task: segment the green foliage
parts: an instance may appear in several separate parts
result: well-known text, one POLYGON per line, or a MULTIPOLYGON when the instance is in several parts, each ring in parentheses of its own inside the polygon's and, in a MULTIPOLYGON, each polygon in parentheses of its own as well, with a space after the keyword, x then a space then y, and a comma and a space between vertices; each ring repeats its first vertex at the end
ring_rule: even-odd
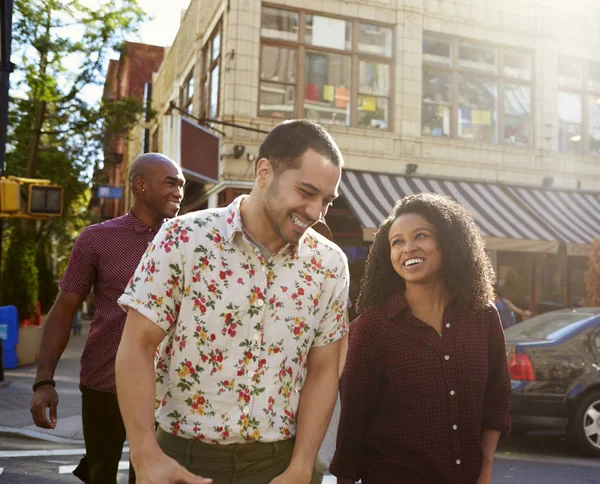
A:
POLYGON ((589 254, 588 265, 588 269, 585 275, 586 294, 584 304, 587 306, 593 306, 595 307, 600 306, 600 239, 596 239, 589 254))
POLYGON ((38 270, 36 266, 36 245, 31 233, 27 233, 20 226, 16 226, 13 231, 9 248, 8 247, 2 278, 2 305, 13 305, 17 307, 20 320, 27 319, 36 312, 36 302, 38 298, 38 270))
MULTIPOLYGON (((64 187, 64 215, 36 223, 24 222, 20 233, 14 223, 9 224, 5 239, 14 251, 20 244, 33 245, 33 269, 37 253, 48 261, 40 267, 40 285, 46 285, 50 278, 49 267, 63 268, 75 238, 90 221, 88 210, 91 178, 95 167, 102 162, 104 143, 109 135, 126 133, 137 121, 143 110, 138 100, 126 99, 100 101, 105 76, 104 69, 108 56, 120 50, 126 36, 136 31, 144 16, 136 0, 116 0, 100 2, 92 8, 80 0, 14 0, 13 61, 17 67, 11 78, 12 85, 6 160, 7 174, 49 180, 64 187), (57 258, 52 264, 48 258, 51 253, 57 258)), ((30 288, 30 274, 15 274, 14 270, 25 270, 29 260, 18 263, 5 252, 2 279, 14 281, 9 293, 20 300, 23 311, 35 303, 37 296, 30 288)), ((53 289, 42 288, 43 303, 46 307, 53 289)))

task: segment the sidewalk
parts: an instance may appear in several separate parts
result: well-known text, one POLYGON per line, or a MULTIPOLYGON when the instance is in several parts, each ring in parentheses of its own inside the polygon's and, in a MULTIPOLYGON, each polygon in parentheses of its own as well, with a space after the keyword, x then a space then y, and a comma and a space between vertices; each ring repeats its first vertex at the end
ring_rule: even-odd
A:
POLYGON ((89 329, 90 321, 84 319, 82 332, 81 336, 72 336, 66 349, 58 365, 55 375, 56 387, 59 398, 57 427, 52 430, 41 429, 34 425, 29 409, 32 396, 31 387, 35 379, 36 365, 19 367, 11 370, 5 370, 5 379, 11 383, 7 386, 0 389, 0 434, 8 435, 13 434, 50 441, 58 443, 83 445, 83 437, 81 419, 81 395, 79 389, 79 377, 80 359, 89 329))

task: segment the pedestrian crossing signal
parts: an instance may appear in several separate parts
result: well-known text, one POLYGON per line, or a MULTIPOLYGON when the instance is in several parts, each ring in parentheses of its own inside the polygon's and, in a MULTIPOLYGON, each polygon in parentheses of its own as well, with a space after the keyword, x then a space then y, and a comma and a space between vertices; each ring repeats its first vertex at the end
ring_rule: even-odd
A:
POLYGON ((51 185, 49 180, 33 179, 14 177, 0 178, 0 218, 43 219, 49 217, 62 215, 63 209, 63 187, 58 185, 51 185))
POLYGON ((57 216, 62 215, 63 199, 63 187, 55 185, 29 185, 28 210, 28 215, 57 216))

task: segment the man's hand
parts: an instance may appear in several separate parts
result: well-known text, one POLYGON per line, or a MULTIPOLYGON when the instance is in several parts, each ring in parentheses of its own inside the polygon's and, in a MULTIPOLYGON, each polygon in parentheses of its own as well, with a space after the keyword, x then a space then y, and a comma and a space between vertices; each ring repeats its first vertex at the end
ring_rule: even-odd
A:
POLYGON ((278 476, 274 479, 270 481, 270 484, 309 484, 312 477, 312 473, 313 469, 303 470, 295 470, 289 467, 284 473, 278 476))
POLYGON ((57 419, 57 415, 58 397, 57 393, 52 385, 44 385, 37 388, 32 399, 30 409, 35 425, 42 428, 49 429, 53 429, 56 427, 57 419), (50 408, 50 419, 48 419, 46 408, 50 408))
POLYGON ((212 479, 208 479, 192 474, 174 460, 162 452, 144 460, 138 466, 134 466, 136 474, 136 484, 212 484, 212 479))

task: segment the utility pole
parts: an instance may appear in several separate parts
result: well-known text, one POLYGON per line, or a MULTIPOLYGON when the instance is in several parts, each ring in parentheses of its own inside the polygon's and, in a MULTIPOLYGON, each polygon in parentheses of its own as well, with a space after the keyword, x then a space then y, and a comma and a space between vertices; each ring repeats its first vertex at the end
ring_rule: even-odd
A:
MULTIPOLYGON (((11 54, 12 26, 13 0, 0 0, 0 177, 5 176, 5 169, 6 163, 5 159, 8 116, 9 94, 9 77, 14 68, 14 64, 10 61, 11 54)), ((0 271, 1 273, 2 255, 2 222, 0 219, 0 271)))
MULTIPOLYGON (((6 140, 8 120, 9 90, 9 77, 15 66, 10 62, 11 52, 13 0, 0 0, 0 177, 5 176, 5 166, 6 140)), ((0 340, 0 387, 4 382, 3 348, 0 340)), ((0 275, 2 267, 2 254, 3 222, 0 218, 0 275)))

